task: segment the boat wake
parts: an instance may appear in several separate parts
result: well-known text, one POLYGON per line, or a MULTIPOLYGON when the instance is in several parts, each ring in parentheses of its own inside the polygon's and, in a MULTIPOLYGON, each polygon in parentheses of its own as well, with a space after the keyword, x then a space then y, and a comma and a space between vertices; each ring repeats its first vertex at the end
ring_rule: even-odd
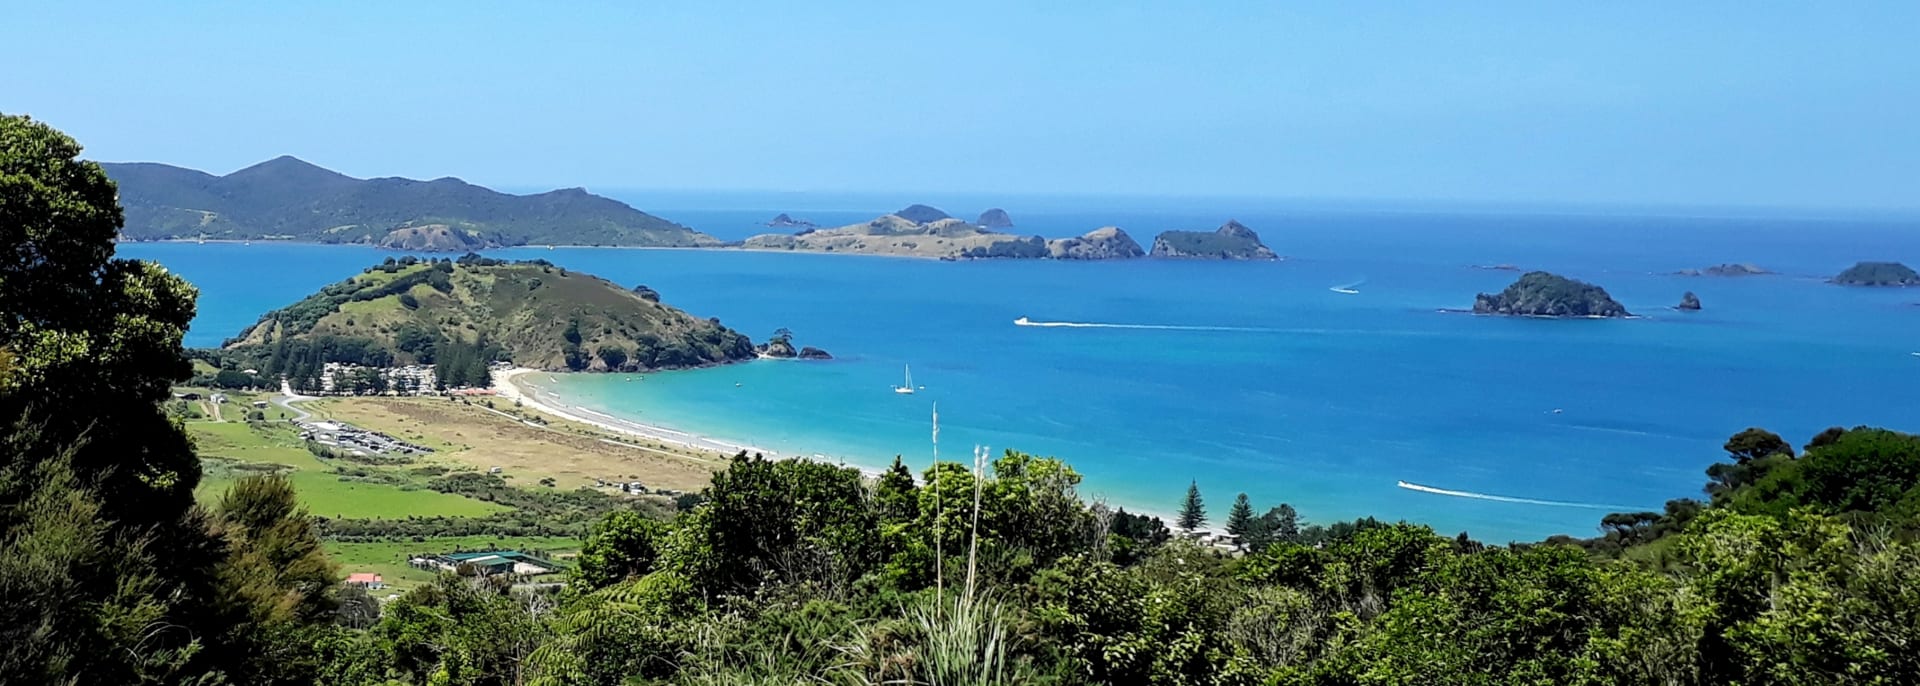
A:
POLYGON ((1356 288, 1365 283, 1365 278, 1351 283, 1330 287, 1329 290, 1336 293, 1352 295, 1356 295, 1360 293, 1356 288))
POLYGON ((1396 484, 1401 488, 1426 493, 1448 496, 1510 503, 1620 511, 1631 511, 1637 508, 1625 506, 1522 498, 1444 489, 1401 481, 1396 484))
POLYGON ((1033 321, 1024 316, 1013 321, 1016 326, 1059 328, 1125 329, 1134 330, 1197 331, 1259 333, 1289 333, 1285 330, 1259 327, 1165 325, 1116 323, 1065 322, 1051 321, 1033 321))

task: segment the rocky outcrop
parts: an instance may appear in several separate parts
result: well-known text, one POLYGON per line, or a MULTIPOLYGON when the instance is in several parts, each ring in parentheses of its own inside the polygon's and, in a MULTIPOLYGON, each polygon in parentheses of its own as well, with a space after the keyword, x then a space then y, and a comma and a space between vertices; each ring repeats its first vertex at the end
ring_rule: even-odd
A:
POLYGON ((816 347, 807 346, 800 349, 798 355, 799 359, 810 360, 829 360, 834 358, 826 351, 816 347))
POLYGON ((936 208, 920 204, 914 204, 891 214, 917 224, 926 224, 945 219, 951 219, 950 215, 936 208))
POLYGON ((803 219, 796 219, 785 213, 781 213, 765 224, 766 226, 776 228, 817 228, 816 224, 810 221, 803 219))
POLYGON ((1052 240, 1047 242, 1048 256, 1054 259, 1081 260, 1129 259, 1141 257, 1147 253, 1121 228, 1109 226, 1098 229, 1078 237, 1052 240))
POLYGON ((657 290, 643 284, 634 286, 632 292, 643 299, 656 303, 660 302, 660 295, 657 290))
POLYGON ((1213 232, 1167 231, 1156 237, 1150 255, 1158 258, 1236 260, 1277 260, 1277 255, 1263 244, 1256 233, 1239 222, 1231 220, 1213 232))
POLYGON ((1541 271, 1526 273, 1499 294, 1478 294, 1472 311, 1479 314, 1569 318, 1598 318, 1631 316, 1628 311, 1601 287, 1541 271))
POLYGON ((1684 293, 1680 303, 1674 309, 1685 311, 1697 311, 1701 309, 1701 303, 1695 293, 1688 291, 1684 293))
POLYGON ((797 351, 787 338, 774 338, 765 343, 756 346, 756 352, 763 357, 789 359, 797 357, 797 351))
POLYGON ((1005 210, 998 208, 993 208, 982 213, 976 223, 978 226, 989 229, 997 229, 1012 228, 1014 224, 1009 215, 1005 210))
POLYGON ((1675 275, 1686 276, 1747 276, 1772 274, 1772 272, 1750 263, 1729 263, 1712 266, 1702 269, 1689 269, 1678 271, 1675 275))
POLYGON ((959 257, 967 259, 1034 259, 1048 256, 1048 242, 1038 236, 1020 237, 1009 237, 1002 240, 998 240, 985 245, 968 248, 960 253, 959 257))
POLYGON ((378 243, 378 248, 414 252, 462 252, 490 247, 486 241, 471 233, 442 224, 427 225, 395 229, 384 236, 378 243))
POLYGON ((1831 282, 1836 284, 1858 286, 1920 286, 1920 274, 1899 262, 1860 262, 1835 276, 1831 282))

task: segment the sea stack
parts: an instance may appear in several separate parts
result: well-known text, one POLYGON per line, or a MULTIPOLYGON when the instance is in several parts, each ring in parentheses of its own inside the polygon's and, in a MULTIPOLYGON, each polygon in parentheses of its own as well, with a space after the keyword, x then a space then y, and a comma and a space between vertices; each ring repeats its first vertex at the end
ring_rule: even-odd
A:
POLYGON ((982 213, 976 223, 979 227, 990 229, 1001 229, 1014 227, 1014 223, 1006 211, 999 208, 992 208, 982 213))
POLYGON ((1682 311, 1697 311, 1701 309, 1701 303, 1695 293, 1688 291, 1684 293, 1680 303, 1674 308, 1682 311))
POLYGON ((1631 316, 1628 311, 1601 287, 1542 271, 1535 271, 1523 275, 1514 283, 1498 294, 1478 294, 1472 311, 1479 314, 1564 318, 1606 318, 1631 316))

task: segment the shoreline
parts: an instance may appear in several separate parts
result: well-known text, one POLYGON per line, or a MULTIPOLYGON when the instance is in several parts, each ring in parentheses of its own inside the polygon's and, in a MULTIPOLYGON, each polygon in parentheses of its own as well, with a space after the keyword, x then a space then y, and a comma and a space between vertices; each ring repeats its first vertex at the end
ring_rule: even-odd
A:
MULTIPOLYGON (((719 455, 728 459, 739 452, 758 453, 770 460, 799 459, 815 459, 811 456, 797 454, 789 455, 743 443, 635 421, 582 407, 564 404, 564 398, 530 385, 522 386, 521 377, 531 374, 559 375, 564 372, 548 372, 530 368, 517 367, 492 373, 493 388, 500 397, 514 400, 526 408, 621 435, 635 436, 719 455)), ((1089 503, 1099 502, 1115 510, 1123 509, 1132 514, 1160 518, 1176 536, 1179 530, 1173 526, 1178 517, 1175 511, 1158 507, 1138 507, 1136 503, 1126 503, 1082 493, 1081 497, 1089 503)), ((873 467, 853 462, 839 462, 840 466, 853 467, 869 477, 879 476, 887 467, 873 467)), ((1216 536, 1226 535, 1224 526, 1209 523, 1196 531, 1216 536)), ((911 466, 918 481, 921 468, 911 466)), ((964 461, 944 460, 964 465, 964 461)))
POLYGON ((781 453, 747 444, 702 436, 669 428, 646 424, 613 416, 583 407, 565 405, 560 397, 532 386, 522 387, 517 379, 523 375, 537 373, 553 373, 530 368, 517 367, 492 373, 493 389, 501 397, 512 400, 527 408, 566 420, 595 427, 616 434, 640 437, 703 452, 714 453, 729 458, 740 452, 759 453, 770 459, 786 459, 781 453))

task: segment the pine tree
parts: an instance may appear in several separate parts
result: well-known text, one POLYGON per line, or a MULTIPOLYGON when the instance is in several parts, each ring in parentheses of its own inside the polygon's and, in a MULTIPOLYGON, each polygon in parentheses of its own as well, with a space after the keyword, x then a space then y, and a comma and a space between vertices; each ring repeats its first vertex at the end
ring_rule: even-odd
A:
POLYGON ((1254 521, 1253 509, 1246 493, 1239 493, 1231 508, 1226 523, 1226 531, 1244 544, 1248 535, 1252 532, 1254 521))
POLYGON ((1199 529, 1205 525, 1207 521, 1203 502, 1196 481, 1191 483, 1177 520, 1178 526, 1182 530, 1190 533, 1199 529))

